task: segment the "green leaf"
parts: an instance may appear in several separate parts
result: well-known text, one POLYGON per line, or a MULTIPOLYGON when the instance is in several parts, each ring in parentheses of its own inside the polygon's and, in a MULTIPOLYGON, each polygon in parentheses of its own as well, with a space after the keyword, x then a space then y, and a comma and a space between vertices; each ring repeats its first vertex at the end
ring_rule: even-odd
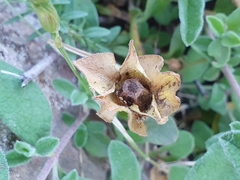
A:
POLYGON ((240 177, 240 140, 239 142, 240 136, 240 131, 238 130, 235 130, 228 132, 224 134, 224 135, 219 138, 219 141, 221 145, 225 155, 230 163, 232 164, 235 169, 235 171, 240 177))
POLYGON ((0 171, 0 179, 3 180, 9 180, 9 167, 5 156, 1 150, 0 148, 0 168, 1 166, 0 171))
POLYGON ((240 45, 240 36, 236 33, 232 31, 229 31, 225 33, 222 37, 221 41, 222 45, 230 48, 235 47, 239 47, 240 45))
POLYGON ((115 48, 114 46, 113 53, 114 53, 122 57, 126 57, 126 56, 128 52, 128 47, 124 46, 116 46, 115 48))
POLYGON ((236 8, 232 1, 226 0, 217 0, 215 5, 214 10, 215 12, 219 12, 223 13, 227 15, 229 14, 236 8))
POLYGON ((89 98, 86 103, 87 107, 96 111, 98 111, 100 108, 99 104, 97 104, 97 102, 89 98))
POLYGON ((108 156, 107 151, 108 146, 110 141, 110 138, 104 134, 100 133, 89 133, 88 138, 88 140, 84 147, 85 148, 87 152, 93 156, 101 158, 103 157, 107 157, 108 156))
POLYGON ((192 82, 195 80, 199 79, 203 76, 206 69, 208 68, 209 64, 207 60, 195 51, 196 50, 191 49, 188 53, 187 57, 184 59, 183 64, 183 68, 180 72, 180 73, 182 76, 182 81, 185 83, 192 82))
POLYGON ((113 140, 109 145, 108 151, 110 164, 111 168, 111 179, 114 180, 140 180, 141 178, 141 171, 139 165, 139 164, 135 155, 129 147, 123 143, 119 141, 115 140, 113 140))
POLYGON ((230 59, 231 49, 222 45, 220 39, 216 40, 215 40, 210 43, 208 47, 208 52, 209 56, 215 57, 213 58, 217 61, 216 62, 212 62, 213 66, 217 68, 223 67, 223 66, 227 64, 227 63, 230 59))
POLYGON ((232 12, 227 18, 227 22, 226 20, 228 30, 231 30, 236 32, 240 32, 240 26, 239 22, 240 12, 240 8, 238 8, 232 12))
POLYGON ((93 133, 105 133, 107 128, 105 124, 103 122, 95 121, 90 121, 86 123, 86 124, 88 131, 92 132, 93 133))
POLYGON ((63 113, 61 118, 66 125, 71 126, 75 121, 75 117, 72 115, 68 113, 63 113))
POLYGON ((52 84, 55 90, 60 94, 67 99, 71 100, 69 99, 71 99, 71 95, 72 93, 76 88, 76 86, 69 81, 65 79, 56 79, 54 80, 53 80, 52 84))
POLYGON ((180 131, 179 132, 179 136, 176 142, 173 143, 169 145, 161 147, 160 150, 162 152, 168 152, 169 154, 169 156, 162 158, 166 161, 174 161, 182 159, 188 156, 193 150, 195 145, 194 141, 194 137, 189 132, 182 130, 180 131))
POLYGON ((87 93, 86 95, 84 92, 80 92, 80 91, 76 89, 72 92, 71 97, 71 102, 72 106, 76 106, 78 105, 85 104, 88 99, 87 93))
POLYGON ((209 104, 210 100, 208 95, 204 96, 200 95, 198 95, 198 101, 201 108, 206 111, 209 110, 210 106, 209 104))
POLYGON ((178 137, 179 133, 175 122, 173 118, 171 117, 169 117, 169 119, 166 124, 162 125, 158 125, 156 121, 153 119, 149 118, 145 123, 147 127, 147 131, 148 135, 146 138, 148 142, 158 145, 167 145, 172 143, 176 141, 178 137))
POLYGON ((115 26, 109 29, 110 32, 111 33, 103 38, 107 40, 106 41, 110 43, 115 39, 116 39, 119 34, 121 31, 121 27, 119 26, 115 26))
POLYGON ((240 130, 240 122, 238 121, 234 121, 236 122, 232 122, 230 125, 231 130, 240 130))
POLYGON ((225 30, 224 23, 221 19, 217 17, 212 15, 208 15, 206 18, 206 20, 210 29, 216 37, 218 37, 222 34, 223 34, 225 30))
POLYGON ((69 172, 66 176, 65 176, 60 180, 79 180, 78 177, 78 173, 75 168, 74 170, 73 168, 73 170, 69 172))
POLYGON ((140 22, 145 22, 151 17, 155 14, 158 13, 162 12, 170 2, 169 1, 161 0, 147 0, 145 7, 145 9, 143 15, 140 16, 142 17, 137 20, 140 22))
MULTIPOLYGON (((48 102, 41 90, 36 84, 32 82, 28 84, 25 88, 21 88, 21 80, 20 80, 8 75, 0 73, 0 100, 1 104, 0 113, 0 118, 16 135, 29 144, 34 145, 37 141, 39 139, 50 134, 50 128, 52 116, 50 107, 48 102)), ((19 70, 13 67, 2 61, 0 61, 1 70, 5 70, 13 73, 22 74, 19 70)))
POLYGON ((58 138, 47 136, 49 137, 44 137, 38 140, 36 146, 36 150, 38 154, 42 156, 46 156, 52 154, 58 146, 59 144, 59 140, 58 138))
POLYGON ((232 56, 229 61, 228 64, 228 65, 233 66, 233 67, 238 65, 240 62, 240 54, 235 54, 237 55, 232 56))
POLYGON ((11 167, 15 167, 20 165, 25 164, 30 161, 31 157, 27 157, 22 154, 17 153, 17 152, 13 150, 8 152, 7 151, 6 157, 8 164, 11 167))
POLYGON ((168 51, 167 57, 177 57, 181 56, 184 52, 185 50, 185 46, 181 38, 180 29, 178 26, 176 29, 175 27, 175 29, 170 42, 169 53, 168 51))
MULTIPOLYGON (((72 6, 74 10, 78 10, 83 11, 89 14, 87 15, 89 16, 84 17, 86 24, 87 27, 98 26, 99 26, 99 22, 98 15, 96 8, 94 4, 91 0, 74 0, 72 4, 71 2, 71 6, 72 6)), ((78 25, 78 24, 80 25, 79 21, 80 22, 82 22, 83 21, 75 20, 74 24, 78 25), (77 23, 75 23, 76 21, 77 23)))
POLYGON ((208 139, 213 135, 213 131, 203 122, 199 121, 195 121, 192 127, 192 135, 194 136, 195 140, 195 144, 199 149, 200 151, 205 149, 205 143, 207 140, 208 139))
POLYGON ((102 27, 89 27, 91 28, 86 28, 88 29, 84 30, 83 34, 88 37, 91 38, 98 38, 109 35, 110 33, 111 32, 107 29, 102 27))
POLYGON ((204 80, 209 81, 214 81, 219 77, 220 73, 220 69, 218 68, 213 67, 209 67, 205 72, 203 78, 204 80))
POLYGON ((129 130, 130 131, 127 131, 130 136, 134 141, 135 142, 138 144, 142 144, 145 143, 145 138, 144 138, 141 136, 140 136, 137 134, 129 130))
POLYGON ((199 36, 197 40, 191 45, 191 49, 192 48, 199 54, 207 52, 207 49, 209 48, 207 48, 212 41, 209 37, 205 36, 199 36))
POLYGON ((88 137, 88 133, 87 128, 85 125, 86 124, 81 124, 79 128, 77 130, 74 135, 74 142, 77 147, 80 148, 84 147, 87 142, 88 137))
POLYGON ((226 96, 224 91, 221 87, 220 85, 215 83, 213 86, 210 100, 209 105, 210 103, 210 108, 222 115, 226 114, 226 96))
POLYGON ((89 14, 83 11, 76 11, 78 10, 75 11, 67 12, 61 15, 61 20, 66 21, 67 21, 80 18, 84 17, 88 15, 89 14))
POLYGON ((170 171, 168 177, 169 175, 169 180, 184 180, 184 179, 190 168, 185 166, 175 166, 171 167, 170 171))
MULTIPOLYGON (((239 169, 235 168, 233 164, 228 159, 224 153, 222 146, 218 143, 214 143, 202 157, 196 161, 195 165, 190 169, 186 177, 185 176, 185 180, 204 180, 208 179, 215 180, 234 180, 239 179, 239 175, 237 171, 239 171, 239 169)), ((238 154, 239 151, 234 152, 238 154)))
POLYGON ((180 24, 180 30, 183 42, 187 46, 191 45, 197 38, 199 35, 203 27, 203 21, 204 11, 205 1, 203 0, 180 0, 178 1, 179 9, 179 18, 181 23, 180 24))
POLYGON ((26 142, 18 141, 14 144, 14 150, 18 153, 23 155, 27 157, 31 157, 35 154, 36 150, 36 149, 27 143, 26 142))

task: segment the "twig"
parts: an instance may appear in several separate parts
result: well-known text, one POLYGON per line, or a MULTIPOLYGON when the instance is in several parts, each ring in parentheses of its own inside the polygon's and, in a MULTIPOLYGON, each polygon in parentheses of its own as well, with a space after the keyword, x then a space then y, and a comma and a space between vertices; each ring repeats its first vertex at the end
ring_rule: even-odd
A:
POLYGON ((81 116, 78 117, 74 123, 63 136, 60 141, 60 143, 56 150, 55 151, 53 155, 45 164, 43 168, 39 174, 37 178, 37 180, 45 180, 50 172, 54 164, 58 159, 59 156, 71 138, 72 136, 81 124, 85 118, 89 115, 89 111, 86 110, 81 113, 81 116))
POLYGON ((226 64, 222 69, 222 71, 224 75, 228 81, 232 89, 236 95, 239 101, 240 101, 240 87, 236 79, 230 69, 226 64))
POLYGON ((30 69, 27 71, 23 73, 23 78, 21 86, 24 87, 34 78, 36 77, 47 67, 57 58, 57 55, 55 53, 51 53, 48 57, 45 58, 40 61, 30 69))
POLYGON ((194 161, 177 161, 179 162, 169 163, 168 164, 169 166, 180 165, 190 166, 194 166, 196 162, 194 161))

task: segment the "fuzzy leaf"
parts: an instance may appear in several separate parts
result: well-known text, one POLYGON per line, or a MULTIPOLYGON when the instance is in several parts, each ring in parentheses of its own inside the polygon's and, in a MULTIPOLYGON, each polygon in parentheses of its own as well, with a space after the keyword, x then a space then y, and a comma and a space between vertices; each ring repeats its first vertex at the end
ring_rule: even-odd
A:
POLYGON ((86 125, 82 124, 81 124, 77 131, 75 132, 74 137, 74 142, 77 147, 80 148, 84 147, 87 142, 88 137, 88 133, 86 125))
POLYGON ((211 56, 215 58, 213 59, 217 61, 212 62, 213 66, 215 66, 217 68, 223 67, 223 66, 227 64, 227 63, 230 59, 231 49, 222 45, 220 39, 216 40, 215 40, 210 43, 208 47, 208 52, 209 56, 211 56))
POLYGON ((204 74, 203 79, 207 81, 214 81, 219 77, 220 73, 220 69, 218 68, 216 68, 212 66, 210 67, 206 70, 204 74))
MULTIPOLYGON (((0 118, 16 135, 29 144, 34 145, 37 141, 39 139, 50 134, 50 128, 52 116, 50 107, 48 102, 41 90, 37 85, 32 82, 28 84, 25 88, 21 88, 21 82, 20 80, 8 75, 0 73, 0 101, 1 105, 0 112, 0 118)), ((1 70, 4 70, 19 74, 23 74, 19 70, 13 67, 2 61, 0 61, 0 66, 1 70)))
POLYGON ((188 156, 193 150, 195 145, 194 141, 194 137, 189 132, 181 130, 180 132, 179 130, 179 136, 176 142, 173 143, 169 145, 161 147, 161 152, 168 152, 169 154, 169 156, 167 157, 162 158, 167 161, 173 161, 182 159, 188 156))
POLYGON ((208 67, 209 65, 208 61, 197 52, 194 50, 190 50, 188 53, 188 54, 183 63, 184 63, 183 69, 182 69, 180 73, 181 73, 182 77, 182 81, 186 83, 191 82, 192 82, 195 80, 200 79, 203 75, 205 71, 208 67))
POLYGON ((5 157, 5 156, 1 150, 0 148, 0 180, 9 180, 9 168, 8 163, 5 157))
POLYGON ((71 99, 71 95, 72 93, 76 88, 76 86, 69 81, 64 79, 56 79, 54 80, 53 80, 52 84, 55 90, 61 95, 67 99, 71 100, 69 99, 71 99))
POLYGON ((178 57, 182 55, 185 49, 185 46, 181 38, 180 29, 178 26, 174 31, 174 32, 171 39, 170 44, 169 51, 167 55, 169 57, 178 57))
POLYGON ((76 170, 77 169, 73 169, 73 170, 69 172, 66 176, 65 176, 60 180, 78 180, 78 174, 76 170))
POLYGON ((84 35, 90 38, 98 38, 109 35, 110 33, 111 32, 107 29, 102 27, 91 27, 85 30, 84 31, 84 35))
POLYGON ((155 123, 157 122, 152 119, 148 119, 145 123, 147 127, 147 130, 148 136, 146 137, 148 142, 159 145, 167 145, 172 143, 176 141, 178 137, 178 130, 175 122, 173 118, 169 116, 169 120, 163 125, 158 125, 155 123))
POLYGON ((58 147, 59 143, 59 139, 54 137, 44 137, 40 139, 39 139, 36 145, 36 149, 38 154, 42 156, 45 156, 50 154, 53 153, 54 150, 58 147))
POLYGON ((104 134, 100 133, 89 133, 88 138, 88 140, 84 147, 88 153, 96 157, 102 158, 103 157, 107 157, 107 150, 110 140, 110 138, 104 134))
POLYGON ((226 114, 226 96, 224 91, 221 87, 220 85, 215 83, 213 86, 210 100, 209 105, 210 103, 210 108, 222 115, 226 114))
POLYGON ((93 133, 105 133, 107 128, 106 126, 103 122, 95 121, 89 121, 91 122, 87 122, 87 125, 86 123, 88 130, 89 131, 93 133))
MULTIPOLYGON (((204 180, 208 179, 215 180, 235 180, 239 178, 239 174, 236 172, 240 170, 236 168, 235 168, 231 161, 230 162, 224 153, 222 146, 218 143, 214 143, 213 145, 209 147, 208 151, 199 159, 198 159, 196 163, 189 171, 186 177, 185 176, 185 180, 204 180)), ((239 150, 235 153, 239 154, 239 150)))
POLYGON ((9 166, 11 167, 15 167, 20 165, 25 164, 30 161, 31 157, 27 157, 22 154, 17 153, 16 151, 12 150, 13 151, 9 151, 6 155, 6 158, 9 166))
POLYGON ((232 31, 229 31, 223 35, 221 41, 222 45, 230 48, 235 47, 239 47, 240 45, 240 36, 236 33, 232 31))
POLYGON ((239 177, 240 175, 240 140, 239 142, 240 136, 240 131, 238 130, 234 130, 226 133, 218 139, 221 145, 225 155, 227 158, 230 163, 231 161, 231 163, 235 169, 236 175, 237 173, 239 177))
POLYGON ((210 138, 213 134, 213 131, 204 123, 200 121, 195 121, 192 127, 192 135, 193 135, 195 139, 195 143, 196 145, 199 149, 200 150, 204 150, 205 148, 205 144, 206 140, 210 138))
POLYGON ((84 17, 88 15, 89 14, 83 11, 70 11, 72 12, 68 12, 63 14, 62 13, 61 20, 65 21, 63 20, 67 21, 80 18, 84 17))
POLYGON ((175 166, 171 167, 169 174, 169 180, 184 180, 184 179, 190 168, 185 166, 175 166))
POLYGON ((66 125, 71 126, 75 121, 75 117, 72 115, 68 113, 63 113, 61 118, 62 118, 63 121, 66 125))
POLYGON ((199 35, 202 29, 203 25, 203 20, 205 1, 203 0, 180 0, 178 1, 179 5, 179 18, 181 23, 180 24, 180 30, 183 42, 187 46, 191 45, 197 38, 199 35))
POLYGON ((80 92, 80 91, 76 89, 72 92, 71 97, 71 102, 72 106, 75 106, 80 105, 86 103, 86 102, 88 99, 87 93, 86 95, 84 92, 80 92))
POLYGON ((240 32, 240 26, 239 22, 240 12, 240 8, 238 8, 232 12, 227 18, 227 22, 228 30, 231 30, 236 32, 240 32))
POLYGON ((27 143, 26 142, 18 141, 14 144, 14 149, 17 153, 22 154, 27 157, 31 157, 35 154, 36 150, 36 149, 27 143))
POLYGON ((231 130, 240 130, 240 122, 238 121, 234 121, 236 122, 232 122, 230 125, 231 130))
POLYGON ((108 151, 109 159, 111 167, 111 179, 114 180, 140 180, 141 178, 141 171, 139 165, 139 164, 135 155, 130 148, 123 143, 119 141, 115 140, 113 140, 109 145, 108 151))
POLYGON ((211 15, 208 15, 206 18, 208 24, 210 29, 216 37, 218 37, 222 34, 223 34, 225 30, 224 26, 224 22, 219 18, 215 16, 211 15))

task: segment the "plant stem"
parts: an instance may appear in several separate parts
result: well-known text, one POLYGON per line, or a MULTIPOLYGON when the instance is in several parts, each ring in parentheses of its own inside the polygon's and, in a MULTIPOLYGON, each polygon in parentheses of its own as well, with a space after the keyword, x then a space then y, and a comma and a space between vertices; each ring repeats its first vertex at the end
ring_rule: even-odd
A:
POLYGON ((224 75, 228 81, 232 89, 236 95, 239 101, 240 101, 240 87, 236 79, 230 69, 226 64, 222 69, 222 71, 224 75))
POLYGON ((50 159, 48 159, 43 168, 39 174, 37 178, 37 180, 45 180, 50 172, 54 164, 58 159, 59 156, 71 138, 75 132, 82 123, 85 118, 89 115, 89 111, 87 109, 85 112, 84 110, 76 120, 74 123, 63 136, 60 141, 60 143, 59 145, 50 159))
POLYGON ((161 170, 167 173, 168 173, 168 167, 166 163, 162 162, 161 164, 156 162, 153 160, 146 154, 142 151, 134 141, 129 135, 119 120, 115 117, 113 121, 114 126, 118 129, 128 142, 133 149, 141 156, 147 161, 153 165, 157 167, 161 170))

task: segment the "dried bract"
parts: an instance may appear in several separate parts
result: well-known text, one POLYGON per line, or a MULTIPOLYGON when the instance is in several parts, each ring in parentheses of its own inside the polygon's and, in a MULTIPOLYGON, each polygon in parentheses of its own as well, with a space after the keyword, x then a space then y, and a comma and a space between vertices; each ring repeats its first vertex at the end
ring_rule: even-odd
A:
POLYGON ((129 52, 124 62, 118 71, 114 56, 112 53, 101 53, 77 60, 73 64, 82 72, 83 72, 91 88, 95 90, 99 95, 95 96, 94 99, 101 104, 101 109, 97 112, 98 116, 105 120, 107 122, 111 122, 118 111, 124 111, 128 113, 128 125, 130 130, 142 136, 147 136, 146 127, 143 120, 147 117, 151 117, 155 119, 158 124, 164 124, 168 121, 168 116, 177 110, 180 104, 180 99, 176 96, 176 92, 179 88, 180 84, 180 76, 173 72, 160 72, 163 65, 163 57, 156 55, 151 55, 137 56, 133 41, 130 41, 129 46, 129 52))

